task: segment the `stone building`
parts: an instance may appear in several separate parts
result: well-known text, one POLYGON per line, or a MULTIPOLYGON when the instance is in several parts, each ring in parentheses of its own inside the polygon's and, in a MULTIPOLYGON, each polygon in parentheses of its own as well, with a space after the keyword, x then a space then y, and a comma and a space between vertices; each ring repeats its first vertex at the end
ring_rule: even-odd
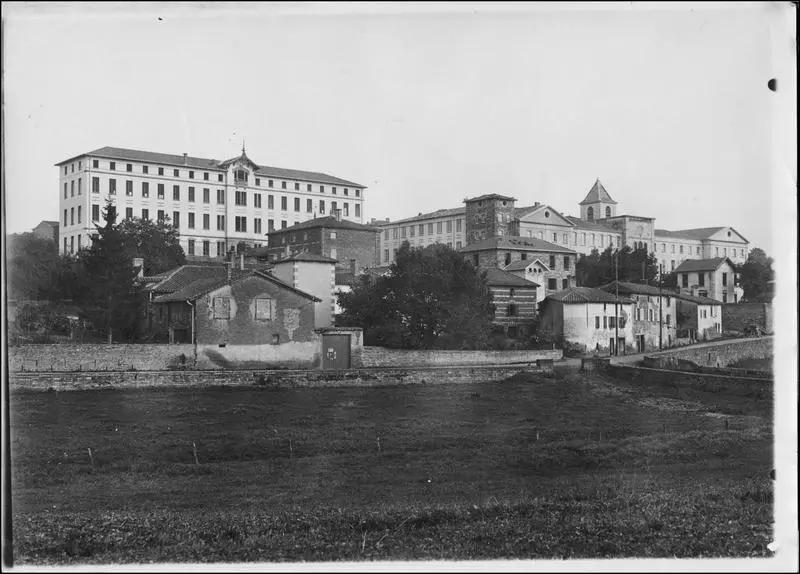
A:
POLYGON ((636 352, 644 352, 672 346, 676 340, 677 301, 675 293, 656 287, 634 283, 617 281, 613 281, 599 288, 613 295, 618 294, 633 301, 634 307, 632 318, 632 330, 633 342, 636 352))
POLYGON ((540 316, 539 325, 540 333, 548 333, 564 342, 579 348, 584 352, 595 352, 614 355, 619 348, 619 354, 634 350, 633 323, 632 319, 635 312, 635 304, 633 300, 622 296, 618 297, 603 290, 585 287, 571 287, 546 296, 540 305, 540 316))
POLYGON ((519 337, 526 336, 532 333, 537 313, 537 292, 538 284, 503 270, 495 268, 489 268, 486 272, 486 280, 495 308, 492 322, 494 326, 500 329, 509 337, 519 337))
POLYGON ((43 220, 33 228, 32 232, 37 237, 47 240, 54 241, 58 246, 59 228, 59 221, 53 221, 43 220))
POLYGON ((719 301, 705 297, 695 296, 685 293, 675 294, 676 299, 677 331, 677 337, 692 342, 716 338, 720 336, 723 328, 722 321, 722 305, 719 301))
POLYGON ((723 303, 738 303, 743 293, 742 288, 738 286, 738 276, 735 265, 728 257, 684 261, 675 271, 678 277, 678 287, 682 292, 701 297, 707 297, 723 303))
POLYGON ((344 271, 358 273, 360 270, 377 265, 377 228, 343 219, 338 210, 334 215, 311 219, 280 230, 274 230, 269 233, 269 245, 252 251, 253 255, 271 262, 299 253, 306 253, 321 256, 335 260, 338 273, 344 271))
POLYGON ((241 155, 225 161, 182 155, 167 154, 111 147, 103 147, 59 162, 58 192, 61 216, 60 253, 71 253, 90 244, 89 237, 95 232, 94 224, 101 222, 101 212, 107 199, 114 202, 121 217, 140 217, 144 219, 168 219, 180 231, 180 242, 188 258, 223 259, 230 248, 242 242, 249 246, 266 245, 268 232, 341 210, 343 220, 362 224, 365 186, 323 173, 271 167, 257 164, 248 157, 243 147, 241 155))

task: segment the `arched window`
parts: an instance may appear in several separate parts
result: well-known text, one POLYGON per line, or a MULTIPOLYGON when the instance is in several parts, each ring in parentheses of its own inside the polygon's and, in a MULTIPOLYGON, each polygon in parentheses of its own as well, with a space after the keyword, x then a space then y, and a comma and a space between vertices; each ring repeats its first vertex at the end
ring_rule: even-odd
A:
POLYGON ((611 209, 608 205, 605 209, 605 216, 608 217, 606 218, 611 217, 611 209))
POLYGON ((593 207, 589 207, 587 210, 587 218, 590 222, 591 221, 594 219, 594 212, 593 207))
POLYGON ((246 170, 240 169, 235 171, 234 178, 236 183, 244 183, 246 184, 248 180, 248 173, 246 170))
POLYGON ((505 256, 505 265, 509 265, 511 262, 511 253, 506 253, 505 256))

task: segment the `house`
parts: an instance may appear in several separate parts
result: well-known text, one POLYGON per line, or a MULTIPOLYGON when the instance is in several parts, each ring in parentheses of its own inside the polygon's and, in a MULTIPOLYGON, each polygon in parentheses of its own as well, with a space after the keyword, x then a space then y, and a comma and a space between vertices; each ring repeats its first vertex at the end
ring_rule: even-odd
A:
POLYGON ((38 238, 54 241, 58 246, 59 222, 57 221, 53 221, 43 220, 33 228, 32 232, 38 238))
POLYGON ((598 288, 612 294, 618 294, 634 301, 634 309, 632 317, 632 326, 633 340, 636 352, 644 352, 672 346, 676 339, 677 298, 673 292, 652 286, 634 283, 618 281, 613 281, 598 288))
POLYGON ((73 253, 78 248, 92 244, 88 237, 95 233, 94 224, 100 222, 102 207, 108 199, 117 203, 119 213, 126 218, 137 217, 156 220, 168 220, 179 230, 181 246, 189 259, 224 260, 230 248, 241 243, 256 246, 267 244, 266 232, 290 226, 339 209, 345 219, 357 223, 362 222, 366 186, 324 173, 258 165, 246 155, 244 145, 240 155, 224 161, 181 154, 169 154, 105 146, 58 162, 58 199, 62 221, 60 253, 73 253))
POLYGON ((332 215, 312 219, 281 229, 270 230, 268 246, 257 250, 253 253, 266 261, 273 262, 298 253, 307 253, 333 259, 336 263, 337 271, 357 271, 377 264, 377 228, 341 218, 341 210, 332 208, 332 215))
POLYGON ((678 281, 678 286, 681 292, 700 297, 707 297, 723 303, 738 303, 744 291, 738 286, 738 276, 735 264, 727 257, 706 259, 686 260, 675 269, 678 281))
POLYGON ((678 338, 685 339, 689 342, 712 339, 720 336, 722 332, 722 302, 705 297, 692 295, 685 293, 679 293, 675 295, 676 301, 676 314, 677 318, 676 333, 678 338))
POLYGON ((325 328, 333 326, 335 311, 335 259, 312 253, 303 252, 274 262, 269 271, 272 275, 295 288, 300 289, 318 298, 319 302, 314 309, 314 320, 315 328, 325 328))
POLYGON ((491 268, 486 270, 486 282, 495 307, 492 323, 496 327, 503 330, 508 337, 522 337, 528 335, 532 332, 537 312, 537 292, 538 284, 501 269, 491 268))
POLYGON ((504 271, 514 274, 520 277, 541 285, 544 280, 544 274, 549 273, 550 269, 540 258, 533 259, 522 259, 511 263, 503 268, 504 271))
POLYGON ((541 334, 547 333, 567 344, 575 345, 584 352, 597 352, 615 354, 618 349, 621 355, 633 344, 633 320, 635 303, 632 299, 622 296, 618 298, 604 290, 586 287, 570 287, 547 296, 540 305, 539 330, 541 334))

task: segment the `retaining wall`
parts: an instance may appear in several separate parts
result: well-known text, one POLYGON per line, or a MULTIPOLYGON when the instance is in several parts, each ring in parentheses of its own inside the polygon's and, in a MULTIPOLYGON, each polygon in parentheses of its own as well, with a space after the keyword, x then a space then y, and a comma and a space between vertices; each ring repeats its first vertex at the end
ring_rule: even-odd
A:
POLYGON ((758 359, 771 358, 773 354, 773 337, 768 337, 739 339, 721 341, 664 351, 648 355, 645 359, 651 367, 668 368, 678 366, 681 361, 689 361, 701 367, 725 367, 742 359, 754 358, 758 359))
POLYGON ((723 387, 728 384, 739 385, 772 393, 773 383, 772 379, 732 374, 717 374, 696 372, 692 373, 669 370, 638 367, 629 365, 608 364, 604 366, 605 372, 616 378, 620 378, 642 384, 653 383, 659 383, 696 385, 709 388, 723 387))
POLYGON ((417 369, 358 369, 343 371, 274 371, 252 370, 209 371, 93 372, 71 372, 11 373, 9 378, 11 391, 66 391, 129 388, 165 388, 186 387, 199 388, 215 386, 252 386, 270 388, 348 386, 383 386, 417 384, 465 383, 501 381, 521 372, 545 373, 553 369, 546 367, 495 367, 475 366, 470 367, 421 368, 417 369))
POLYGON ((563 355, 562 349, 548 350, 490 351, 427 350, 406 350, 364 346, 362 357, 362 363, 364 367, 397 367, 401 366, 412 367, 457 365, 506 365, 516 363, 534 363, 541 359, 560 360, 563 355))

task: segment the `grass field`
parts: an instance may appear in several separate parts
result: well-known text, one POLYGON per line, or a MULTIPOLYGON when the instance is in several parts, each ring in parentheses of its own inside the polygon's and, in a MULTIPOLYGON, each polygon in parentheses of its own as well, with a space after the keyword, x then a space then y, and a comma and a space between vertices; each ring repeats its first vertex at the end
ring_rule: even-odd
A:
POLYGON ((572 375, 553 378, 522 374, 502 383, 449 384, 382 388, 135 390, 33 393, 17 392, 11 398, 15 563, 85 563, 175 561, 237 561, 720 556, 769 556, 772 516, 771 392, 747 391, 719 384, 704 391, 682 385, 635 385, 598 376, 572 375))

